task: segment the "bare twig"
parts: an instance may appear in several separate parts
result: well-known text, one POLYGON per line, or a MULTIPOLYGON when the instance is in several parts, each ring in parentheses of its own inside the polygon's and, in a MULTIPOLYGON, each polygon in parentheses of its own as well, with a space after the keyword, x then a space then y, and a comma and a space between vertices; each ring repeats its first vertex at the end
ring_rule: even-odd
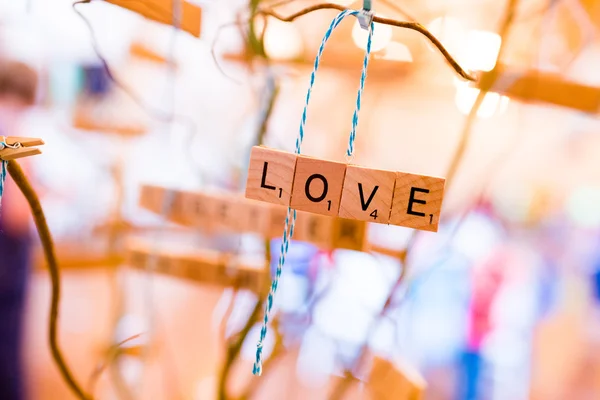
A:
MULTIPOLYGON (((475 82, 477 78, 465 71, 449 53, 442 44, 432 33, 419 23, 415 22, 400 21, 392 19, 375 16, 373 21, 382 24, 413 30, 423 35, 438 49, 450 65, 463 79, 475 82)), ((283 16, 271 9, 258 9, 256 14, 262 14, 270 16, 285 22, 291 22, 300 17, 315 11, 326 9, 333 9, 343 11, 347 9, 339 4, 331 3, 323 3, 305 8, 288 16, 283 16)))
MULTIPOLYGON (((464 155, 470 140, 477 114, 489 90, 493 83, 490 83, 489 87, 481 88, 475 101, 465 121, 463 129, 461 133, 459 142, 449 167, 446 176, 447 182, 453 181, 464 155)), ((519 0, 508 0, 508 4, 499 33, 502 40, 496 60, 500 59, 505 48, 507 35, 515 16, 516 6, 519 0)), ((492 73, 497 70, 497 63, 492 73)))
POLYGON ((93 397, 85 392, 73 375, 62 354, 58 340, 58 329, 59 307, 61 291, 60 271, 52 238, 41 204, 37 195, 23 171, 19 165, 14 159, 8 162, 8 171, 29 204, 43 249, 51 279, 51 287, 52 285, 49 319, 48 337, 51 353, 55 363, 58 367, 62 377, 68 386, 78 399, 85 400, 89 400, 93 397))
POLYGON ((273 82, 273 87, 269 94, 267 101, 265 112, 260 122, 260 126, 258 132, 256 141, 256 145, 260 145, 264 144, 264 140, 266 136, 268 128, 268 123, 270 119, 273 110, 279 93, 279 86, 277 82, 273 82))
MULTIPOLYGON (((395 10, 405 15, 413 21, 402 21, 376 16, 374 17, 373 21, 382 24, 413 30, 423 35, 436 47, 459 76, 468 81, 476 81, 476 77, 466 72, 450 54, 439 40, 426 28, 418 22, 414 22, 413 18, 401 9, 394 7, 395 10)), ((333 3, 323 3, 308 7, 288 16, 283 16, 274 11, 274 7, 266 8, 251 8, 250 26, 248 44, 254 54, 265 57, 263 41, 251 38, 255 33, 253 21, 256 15, 261 15, 270 16, 285 22, 291 22, 300 17, 315 11, 327 9, 333 9, 341 11, 347 10, 341 5, 333 3)), ((232 24, 227 24, 220 27, 213 43, 211 52, 214 60, 220 70, 222 70, 217 60, 214 50, 219 33, 221 29, 232 24)), ((239 21, 234 23, 238 25, 239 21)))
POLYGON ((90 393, 94 393, 95 386, 97 381, 107 366, 111 365, 114 359, 116 359, 120 352, 122 346, 128 342, 137 338, 141 336, 141 334, 137 334, 132 336, 131 336, 120 342, 114 345, 110 346, 106 354, 105 360, 99 363, 94 370, 90 376, 88 385, 90 393))
MULTIPOLYGON (((255 305, 246 322, 246 323, 240 332, 234 336, 228 344, 226 355, 219 379, 218 386, 218 400, 225 400, 229 399, 227 392, 227 385, 230 371, 232 367, 239 355, 243 344, 252 327, 253 327, 263 309, 263 303, 266 297, 268 290, 268 285, 265 285, 265 290, 259 295, 255 305)), ((265 262, 267 271, 270 271, 271 252, 270 247, 270 239, 265 239, 265 262)), ((270 278, 270 272, 266 275, 270 278)))
POLYGON ((231 76, 227 73, 225 71, 222 67, 220 63, 216 54, 216 45, 218 41, 223 30, 229 27, 240 26, 241 24, 238 19, 236 21, 225 24, 218 27, 212 42, 211 49, 211 55, 216 66, 220 73, 224 76, 238 85, 242 85, 243 82, 231 76))
POLYGON ((257 300, 254 308, 248 318, 245 325, 239 333, 235 335, 233 339, 229 344, 227 350, 224 364, 221 371, 218 389, 218 400, 226 400, 229 398, 227 394, 227 384, 230 371, 241 350, 244 341, 253 326, 257 320, 262 310, 263 298, 261 297, 257 299, 257 300))
POLYGON ((250 400, 256 392, 262 383, 265 382, 265 377, 268 372, 272 370, 272 365, 279 361, 283 355, 285 355, 282 336, 278 331, 278 319, 274 318, 272 323, 275 333, 276 338, 275 341, 274 346, 268 359, 263 362, 263 371, 261 379, 251 379, 237 400, 250 400))

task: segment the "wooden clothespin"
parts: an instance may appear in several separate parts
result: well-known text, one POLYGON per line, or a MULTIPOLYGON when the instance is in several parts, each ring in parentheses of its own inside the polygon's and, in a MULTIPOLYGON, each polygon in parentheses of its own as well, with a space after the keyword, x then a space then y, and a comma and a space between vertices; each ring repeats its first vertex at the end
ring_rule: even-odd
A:
POLYGON ((177 26, 178 24, 180 29, 189 33, 196 37, 200 37, 201 18, 202 10, 199 6, 189 1, 173 2, 169 0, 149 0, 141 1, 119 0, 106 0, 107 2, 123 8, 128 9, 141 15, 149 19, 163 24, 177 26), (179 22, 174 21, 178 18, 179 22), (180 14, 179 18, 177 14, 180 14))
POLYGON ((41 154, 41 150, 35 146, 43 145, 45 144, 43 140, 38 138, 20 137, 8 137, 0 136, 0 159, 5 161, 41 154))
POLYGON ((423 400, 425 396, 425 392, 427 385, 426 381, 416 369, 406 363, 397 364, 379 357, 375 357, 368 383, 369 390, 371 393, 371 398, 375 400, 423 400))

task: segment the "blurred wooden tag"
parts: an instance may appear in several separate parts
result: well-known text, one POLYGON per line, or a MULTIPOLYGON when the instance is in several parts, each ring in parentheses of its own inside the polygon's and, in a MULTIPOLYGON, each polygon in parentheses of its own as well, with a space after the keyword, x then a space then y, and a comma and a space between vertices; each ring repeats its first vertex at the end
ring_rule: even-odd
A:
POLYGON ((143 185, 141 189, 139 201, 140 207, 153 212, 159 215, 163 215, 173 222, 186 226, 193 226, 190 219, 185 211, 188 200, 190 195, 187 192, 149 185, 143 185))
POLYGON ((138 203, 140 207, 153 212, 159 213, 162 208, 163 203, 163 199, 167 189, 163 187, 151 185, 142 185, 140 193, 139 201, 138 203))
POLYGON ((270 207, 269 228, 266 235, 270 238, 281 238, 283 234, 286 216, 287 214, 287 207, 274 205, 270 207))
POLYGON ((271 208, 271 205, 256 201, 241 198, 238 206, 240 207, 240 224, 239 222, 240 231, 256 233, 265 236, 267 236, 270 229, 271 208))
POLYGON ((248 210, 243 205, 244 199, 239 196, 223 194, 212 195, 213 201, 213 214, 211 219, 214 227, 222 231, 239 232, 242 230, 245 218, 248 210))
POLYGON ((129 137, 144 135, 148 130, 145 117, 141 115, 138 107, 128 98, 117 92, 111 91, 106 96, 98 97, 84 95, 79 98, 75 107, 72 117, 72 124, 74 128, 86 131, 129 137))
POLYGON ((172 204, 164 204, 165 207, 169 208, 169 210, 163 210, 169 218, 172 221, 181 225, 187 226, 191 226, 189 217, 185 212, 185 208, 186 202, 189 197, 189 193, 184 192, 179 190, 173 190, 170 194, 172 197, 164 201, 170 201, 172 204))
POLYGON ((365 250, 366 246, 367 224, 363 221, 346 219, 342 218, 337 218, 333 220, 332 240, 332 247, 336 248, 360 251, 365 250))
POLYGON ((215 209, 215 202, 213 197, 200 192, 186 192, 185 200, 183 202, 181 212, 183 216, 182 218, 186 219, 189 226, 201 228, 210 231, 214 228, 213 217, 215 209))
MULTIPOLYGON (((333 245, 332 241, 333 229, 333 218, 318 214, 314 214, 307 212, 297 211, 297 218, 295 226, 293 239, 312 243, 323 249, 331 249, 333 245)), ((281 231, 278 236, 281 237, 282 233, 281 231)))
POLYGON ((266 280, 267 274, 267 267, 246 264, 230 255, 208 250, 196 251, 188 253, 181 253, 158 249, 142 243, 138 242, 127 244, 127 265, 139 270, 149 270, 158 273, 178 278, 225 287, 233 286, 258 292, 266 280))
POLYGON ((155 51, 144 44, 136 41, 131 44, 130 49, 130 55, 137 58, 154 63, 163 65, 168 63, 168 60, 163 56, 155 51))
MULTIPOLYGON (((169 200, 167 194, 173 197, 165 218, 182 225, 201 228, 208 231, 213 230, 245 233, 254 232, 266 238, 282 238, 287 211, 287 207, 250 200, 234 194, 229 195, 175 190, 149 185, 144 185, 141 190, 139 205, 160 215, 164 214, 163 208, 169 206, 162 203, 169 200)), ((367 245, 367 223, 363 221, 331 217, 307 212, 297 211, 297 217, 293 239, 311 243, 326 251, 337 248, 361 251, 366 251, 371 248, 367 245)))
POLYGON ((480 78, 474 85, 479 88, 487 89, 524 102, 535 102, 555 105, 594 114, 600 113, 600 87, 594 87, 566 80, 559 74, 537 70, 520 70, 503 65, 498 65, 494 71, 481 73, 480 78))
POLYGON ((201 14, 201 8, 184 0, 106 0, 107 2, 135 12, 151 20, 164 24, 174 26, 174 15, 173 11, 175 2, 179 1, 182 7, 181 14, 180 29, 200 38, 201 14))
POLYGON ((372 400, 423 400, 426 387, 426 382, 419 372, 407 365, 398 366, 382 358, 376 357, 369 378, 368 387, 372 395, 372 400))

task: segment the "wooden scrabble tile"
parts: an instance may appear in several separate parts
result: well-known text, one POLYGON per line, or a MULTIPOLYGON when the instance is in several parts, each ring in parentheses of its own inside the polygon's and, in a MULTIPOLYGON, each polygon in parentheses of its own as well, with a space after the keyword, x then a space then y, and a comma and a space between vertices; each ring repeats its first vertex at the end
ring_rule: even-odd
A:
POLYGON ((426 383, 424 379, 418 371, 406 364, 402 365, 396 365, 386 360, 376 357, 369 377, 368 387, 374 400, 423 400, 426 387, 426 383))
POLYGON ((242 229, 244 209, 241 205, 244 199, 236 195, 220 194, 212 195, 213 204, 212 226, 216 229, 231 232, 240 232, 242 229))
POLYGON ((251 152, 245 196, 248 198, 258 200, 275 204, 288 206, 290 202, 297 156, 295 154, 259 146, 254 146, 251 152))
POLYGON ((248 232, 257 233, 266 237, 269 237, 271 212, 273 207, 271 205, 249 199, 242 199, 239 205, 240 209, 240 232, 248 232))
POLYGON ((154 272, 174 277, 183 277, 182 271, 183 273, 182 265, 176 254, 173 254, 165 252, 165 253, 150 254, 148 258, 148 264, 152 270, 154 272), (155 265, 153 266, 151 265, 154 259, 155 265))
POLYGON ((291 202, 291 207, 295 209, 305 211, 331 216, 337 216, 341 198, 342 190, 346 168, 346 164, 332 161, 327 161, 305 156, 298 155, 297 158, 291 202))
POLYGON ((143 185, 140 190, 139 205, 140 207, 153 212, 158 213, 162 209, 163 199, 166 189, 162 187, 150 185, 143 185))
POLYGON ((198 192, 188 192, 184 198, 183 205, 184 213, 189 225, 195 227, 202 228, 206 230, 209 230, 213 228, 213 217, 215 210, 216 203, 213 197, 204 193, 198 192))
POLYGON ((128 265, 134 268, 139 268, 139 266, 143 265, 145 261, 146 257, 146 254, 142 253, 142 252, 135 248, 131 248, 126 252, 125 261, 125 265, 128 265))
POLYGON ((189 225, 185 214, 184 207, 185 193, 181 191, 156 186, 144 185, 141 189, 139 203, 141 207, 151 211, 176 223, 184 225, 189 225))
POLYGON ((370 169, 353 165, 347 165, 339 212, 339 217, 387 224, 389 221, 396 177, 396 173, 392 171, 370 169))
MULTIPOLYGON (((168 25, 174 25, 174 9, 173 4, 176 4, 171 0, 145 0, 141 1, 121 0, 106 0, 108 2, 135 12, 149 19, 168 25)), ((201 10, 199 6, 193 4, 187 1, 182 1, 181 20, 179 25, 181 29, 197 37, 200 37, 201 10)))
POLYGON ((266 276, 266 269, 262 270, 257 269, 243 266, 238 268, 235 278, 234 286, 240 288, 244 288, 252 290, 254 292, 259 292, 267 283, 265 278, 266 276))
POLYGON ((170 198, 166 197, 165 201, 170 202, 170 204, 164 204, 165 209, 162 211, 169 220, 178 224, 186 226, 190 226, 189 219, 186 215, 185 211, 185 207, 186 193, 182 191, 178 190, 171 190, 173 191, 167 192, 167 196, 171 196, 170 198))
POLYGON ((413 174, 398 172, 395 187, 390 220, 390 224, 403 226, 418 229, 437 232, 443 197, 444 195, 445 179, 441 178, 417 175, 413 174))
MULTIPOLYGON (((169 60, 164 56, 152 48, 143 43, 139 41, 134 41, 130 46, 129 50, 129 54, 134 57, 157 64, 164 65, 169 63, 169 60)), ((178 66, 176 62, 174 62, 174 67, 177 68, 178 66)))
POLYGON ((333 221, 331 217, 299 211, 297 211, 297 218, 294 233, 293 240, 305 241, 313 244, 322 249, 330 249, 332 245, 333 221))
POLYGON ((192 253, 184 256, 186 264, 185 278, 206 284, 221 286, 229 286, 227 281, 225 283, 220 275, 220 271, 224 268, 224 255, 218 252, 205 249, 192 253))
POLYGON ((346 249, 359 251, 363 251, 366 245, 367 223, 363 221, 340 218, 335 218, 333 221, 332 238, 331 242, 334 249, 346 249))
POLYGON ((219 264, 215 271, 213 284, 226 287, 234 286, 236 282, 235 276, 236 276, 235 266, 232 261, 233 257, 228 257, 228 259, 224 259, 222 263, 219 264))
MULTIPOLYGON (((284 229, 285 220, 288 208, 280 206, 271 206, 270 211, 269 226, 268 233, 268 237, 273 238, 282 238, 283 233, 284 229)), ((290 223, 292 217, 290 215, 290 223)))

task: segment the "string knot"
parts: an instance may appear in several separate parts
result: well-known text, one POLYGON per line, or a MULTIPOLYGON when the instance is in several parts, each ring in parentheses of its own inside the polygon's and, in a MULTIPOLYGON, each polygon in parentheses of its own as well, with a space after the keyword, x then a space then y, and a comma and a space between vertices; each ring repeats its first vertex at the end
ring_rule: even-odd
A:
POLYGON ((369 30, 373 21, 374 17, 374 13, 372 10, 363 8, 358 14, 357 17, 360 27, 365 30, 369 30))

